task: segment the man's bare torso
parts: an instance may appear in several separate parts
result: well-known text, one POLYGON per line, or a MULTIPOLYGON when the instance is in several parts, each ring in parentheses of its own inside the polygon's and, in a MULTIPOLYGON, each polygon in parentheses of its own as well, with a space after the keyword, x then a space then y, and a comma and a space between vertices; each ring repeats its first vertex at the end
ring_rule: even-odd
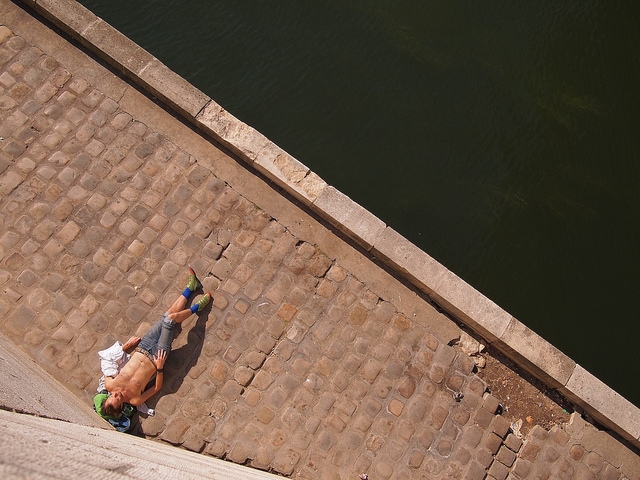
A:
POLYGON ((129 360, 122 369, 116 378, 114 378, 111 389, 121 389, 126 401, 135 405, 145 388, 156 372, 156 368, 149 358, 143 354, 138 352, 134 352, 129 360))

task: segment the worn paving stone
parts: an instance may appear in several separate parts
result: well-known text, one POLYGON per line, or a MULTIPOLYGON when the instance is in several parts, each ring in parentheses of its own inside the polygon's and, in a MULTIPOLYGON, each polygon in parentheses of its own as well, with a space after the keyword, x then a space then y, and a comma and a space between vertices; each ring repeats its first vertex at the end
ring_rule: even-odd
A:
MULTIPOLYGON (((0 302, 0 319, 4 333, 80 397, 90 402, 100 376, 96 353, 116 340, 143 333, 183 289, 191 265, 215 300, 203 313, 185 322, 175 340, 162 393, 149 401, 157 416, 140 418, 140 433, 188 449, 292 477, 349 479, 366 472, 370 478, 531 478, 535 476, 621 478, 620 466, 604 453, 581 446, 582 433, 593 427, 577 416, 573 430, 536 431, 521 440, 499 413, 500 400, 487 393, 469 357, 437 339, 441 325, 415 322, 403 313, 403 305, 380 296, 368 277, 355 277, 337 252, 299 237, 267 212, 269 204, 283 200, 266 184, 252 199, 217 174, 209 155, 236 171, 231 177, 238 185, 255 183, 255 179, 212 145, 190 151, 191 130, 148 103, 135 110, 88 80, 111 75, 95 62, 75 71, 76 63, 44 53, 48 37, 27 41, 9 25, 0 39, 0 223, 5 227, 0 238, 0 282, 5 296, 0 302), (452 395, 459 392, 465 395, 459 404, 452 395)), ((427 304, 431 316, 440 315, 427 304)))

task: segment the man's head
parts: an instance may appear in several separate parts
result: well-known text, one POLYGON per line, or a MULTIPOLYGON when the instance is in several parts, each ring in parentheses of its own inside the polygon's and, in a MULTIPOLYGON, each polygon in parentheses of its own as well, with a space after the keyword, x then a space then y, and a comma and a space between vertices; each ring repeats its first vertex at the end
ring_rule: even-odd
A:
POLYGON ((94 400, 97 413, 99 414, 104 418, 118 419, 122 413, 124 405, 124 401, 122 393, 119 391, 115 391, 109 394, 105 394, 97 395, 94 400))
POLYGON ((119 398, 111 394, 106 400, 103 405, 102 409, 103 413, 112 418, 118 418, 122 414, 123 408, 123 401, 119 398))

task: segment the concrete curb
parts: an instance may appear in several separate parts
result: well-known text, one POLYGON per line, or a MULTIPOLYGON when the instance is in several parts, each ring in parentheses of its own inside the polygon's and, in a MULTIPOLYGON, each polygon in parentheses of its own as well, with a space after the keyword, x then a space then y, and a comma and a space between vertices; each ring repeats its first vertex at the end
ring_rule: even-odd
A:
POLYGON ((123 441, 122 433, 97 428, 0 410, 0 427, 3 431, 2 448, 0 452, 0 477, 5 478, 72 478, 95 479, 107 478, 156 479, 199 479, 204 478, 238 480, 259 480, 278 479, 282 477, 234 463, 130 435, 123 441))
POLYGON ((87 404, 76 397, 33 361, 24 353, 0 334, 0 410, 14 410, 30 415, 50 418, 85 426, 110 430, 114 429, 94 412, 87 404))
POLYGON ((181 115, 188 122, 228 149, 316 213, 430 297, 434 302, 480 335, 550 387, 557 389, 584 411, 636 447, 640 448, 640 410, 487 298, 345 195, 327 184, 304 165, 254 129, 240 121, 207 96, 115 29, 73 0, 22 0, 31 7, 107 63, 181 115))

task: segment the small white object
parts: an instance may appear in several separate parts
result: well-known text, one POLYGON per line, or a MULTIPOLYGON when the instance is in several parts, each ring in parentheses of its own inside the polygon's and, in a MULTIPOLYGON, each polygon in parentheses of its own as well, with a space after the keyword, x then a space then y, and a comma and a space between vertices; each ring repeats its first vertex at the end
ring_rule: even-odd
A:
POLYGON ((136 407, 139 413, 145 414, 151 417, 155 416, 155 410, 150 408, 145 404, 147 403, 142 403, 142 404, 136 407))
POLYGON ((519 438, 522 438, 522 434, 520 430, 523 424, 523 423, 522 419, 520 419, 515 422, 511 423, 510 427, 514 435, 519 438))

